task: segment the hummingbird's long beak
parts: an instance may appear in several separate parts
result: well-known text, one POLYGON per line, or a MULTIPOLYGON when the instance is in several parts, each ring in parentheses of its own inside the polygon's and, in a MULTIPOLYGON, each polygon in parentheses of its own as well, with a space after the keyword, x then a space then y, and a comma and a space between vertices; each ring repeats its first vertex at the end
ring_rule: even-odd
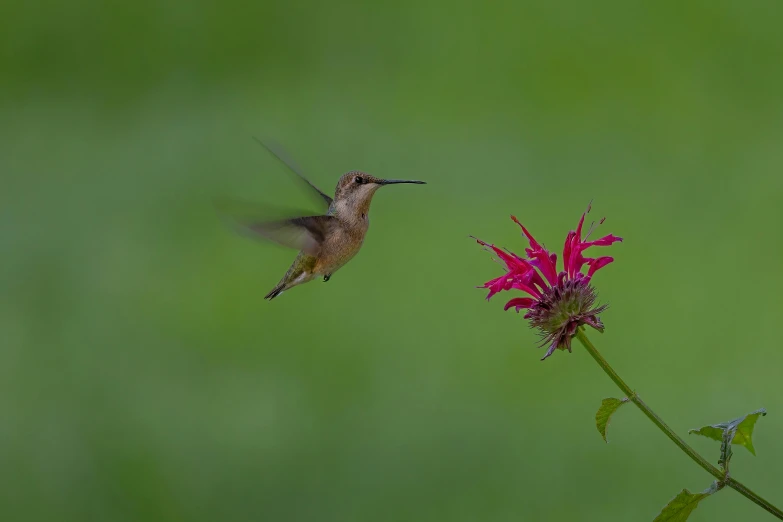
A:
POLYGON ((400 184, 425 184, 427 183, 423 181, 409 180, 397 180, 391 179, 393 180, 380 180, 377 182, 379 185, 400 184))

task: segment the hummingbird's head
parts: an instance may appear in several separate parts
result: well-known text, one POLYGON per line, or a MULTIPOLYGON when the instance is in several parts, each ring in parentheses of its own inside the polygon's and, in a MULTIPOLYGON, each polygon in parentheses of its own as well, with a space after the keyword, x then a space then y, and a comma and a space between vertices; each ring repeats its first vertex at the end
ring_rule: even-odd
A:
POLYGON ((406 180, 392 180, 382 179, 360 171, 352 171, 343 175, 338 182, 335 193, 335 203, 344 210, 351 210, 355 213, 366 214, 375 191, 382 186, 396 184, 426 184, 422 181, 406 180))

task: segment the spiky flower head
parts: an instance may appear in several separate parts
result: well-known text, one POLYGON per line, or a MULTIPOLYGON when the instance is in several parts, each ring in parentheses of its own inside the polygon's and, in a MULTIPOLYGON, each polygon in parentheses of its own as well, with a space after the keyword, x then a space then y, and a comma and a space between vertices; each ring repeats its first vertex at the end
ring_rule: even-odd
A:
POLYGON ((582 215, 576 230, 567 234, 563 250, 563 270, 557 273, 556 266, 557 256, 542 246, 514 216, 510 218, 520 226, 529 243, 529 247, 525 249, 526 257, 521 257, 509 251, 475 238, 479 244, 493 251, 505 265, 506 274, 489 281, 479 288, 489 288, 488 300, 499 292, 514 289, 527 293, 528 297, 516 297, 506 303, 504 310, 513 308, 518 312, 522 309, 528 310, 524 317, 529 320, 530 326, 541 333, 543 346, 549 345, 543 361, 558 349, 571 351, 571 340, 581 325, 588 325, 602 332, 604 327, 598 315, 607 307, 596 305, 596 293, 590 283, 594 273, 614 260, 608 256, 589 258, 582 254, 591 246, 608 246, 623 239, 610 234, 593 241, 588 241, 592 228, 582 237, 582 231, 586 214, 590 211, 590 207, 582 215), (589 267, 586 274, 581 271, 585 266, 589 267))

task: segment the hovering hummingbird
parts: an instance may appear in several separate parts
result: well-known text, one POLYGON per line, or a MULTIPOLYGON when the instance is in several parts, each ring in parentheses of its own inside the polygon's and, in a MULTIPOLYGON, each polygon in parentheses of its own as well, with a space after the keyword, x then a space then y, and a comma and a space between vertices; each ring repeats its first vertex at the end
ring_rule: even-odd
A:
POLYGON ((283 278, 264 298, 272 300, 286 290, 320 277, 327 282, 334 273, 354 257, 361 248, 369 226, 369 207, 374 194, 380 187, 395 184, 427 184, 422 181, 381 179, 361 171, 351 171, 342 175, 337 184, 334 199, 320 190, 304 176, 300 168, 282 153, 256 138, 261 145, 313 189, 328 207, 326 214, 291 218, 283 220, 262 222, 254 221, 243 223, 244 228, 254 234, 274 242, 300 251, 283 278))

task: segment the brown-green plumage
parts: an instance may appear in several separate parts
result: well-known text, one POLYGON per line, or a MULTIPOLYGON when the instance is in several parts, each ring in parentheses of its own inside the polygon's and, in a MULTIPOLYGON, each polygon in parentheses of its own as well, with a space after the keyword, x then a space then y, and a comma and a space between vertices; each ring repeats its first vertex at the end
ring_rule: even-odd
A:
POLYGON ((299 168, 284 158, 282 152, 273 150, 268 145, 258 141, 311 187, 328 205, 327 213, 322 215, 299 217, 281 221, 243 224, 252 232, 271 241, 301 250, 283 278, 264 298, 272 300, 286 290, 320 277, 328 281, 331 275, 353 258, 361 248, 369 225, 369 210, 371 201, 377 189, 385 185, 405 183, 422 184, 426 182, 418 181, 381 179, 360 171, 352 171, 342 175, 336 187, 334 198, 329 197, 303 176, 299 168))

